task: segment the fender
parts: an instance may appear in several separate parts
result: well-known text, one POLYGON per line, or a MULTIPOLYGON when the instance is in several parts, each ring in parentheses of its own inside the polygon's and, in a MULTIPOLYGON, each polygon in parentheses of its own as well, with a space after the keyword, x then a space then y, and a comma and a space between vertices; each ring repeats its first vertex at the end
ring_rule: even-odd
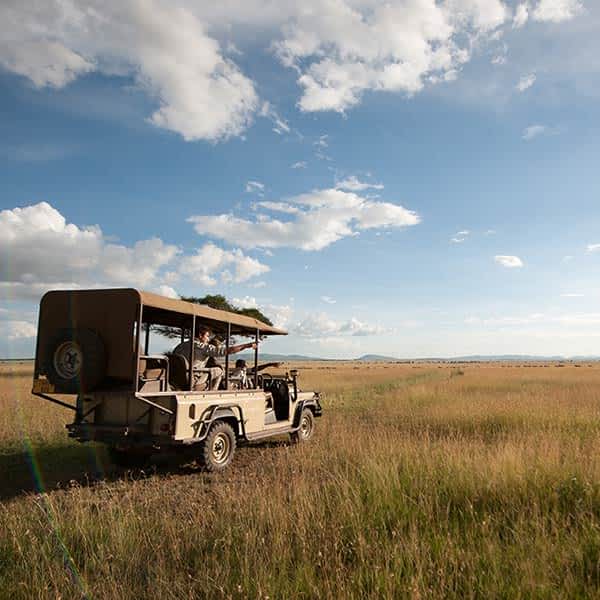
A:
POLYGON ((308 408, 311 409, 315 416, 318 417, 322 415, 322 408, 320 402, 320 396, 318 392, 315 392, 312 398, 306 400, 302 400, 298 402, 295 409, 294 418, 292 424, 292 429, 297 430, 300 426, 301 415, 304 408, 308 408))
POLYGON ((211 426, 215 421, 220 420, 235 421, 236 423, 234 430, 237 436, 246 438, 245 427, 245 422, 243 416, 243 411, 240 405, 236 404, 225 404, 223 405, 213 405, 208 407, 203 413, 197 423, 198 431, 197 440, 201 440, 205 439, 211 426))

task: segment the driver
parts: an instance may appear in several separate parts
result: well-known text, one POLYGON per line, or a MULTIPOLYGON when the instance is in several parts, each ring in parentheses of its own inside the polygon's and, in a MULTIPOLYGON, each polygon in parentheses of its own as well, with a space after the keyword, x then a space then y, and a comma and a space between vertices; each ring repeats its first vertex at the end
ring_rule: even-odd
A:
MULTIPOLYGON (((201 391, 206 389, 207 383, 210 375, 210 390, 218 390, 224 371, 220 365, 207 367, 209 359, 236 353, 248 348, 255 349, 258 345, 254 342, 230 346, 228 350, 225 345, 218 345, 209 343, 213 332, 207 327, 203 327, 199 329, 194 341, 194 356, 192 389, 195 391, 201 391)), ((186 340, 174 348, 173 353, 180 354, 189 360, 191 340, 186 340)))

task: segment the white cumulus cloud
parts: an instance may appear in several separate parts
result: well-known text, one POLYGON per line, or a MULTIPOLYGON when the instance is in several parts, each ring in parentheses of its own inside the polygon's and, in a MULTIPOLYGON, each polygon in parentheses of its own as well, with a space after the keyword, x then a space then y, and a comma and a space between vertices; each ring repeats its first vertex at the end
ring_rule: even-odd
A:
POLYGON ((505 4, 500 0, 447 0, 443 3, 432 0, 418 0, 384 3, 341 2, 319 2, 316 9, 300 11, 283 26, 283 38, 274 44, 279 59, 285 66, 294 67, 299 73, 298 82, 303 92, 298 104, 302 111, 345 111, 357 104, 366 90, 376 90, 414 94, 433 81, 454 79, 463 64, 469 60, 471 51, 468 37, 488 34, 505 22, 509 14, 505 4))
POLYGON ((160 285, 156 288, 156 292, 161 295, 168 297, 168 298, 179 299, 180 295, 176 291, 175 289, 170 286, 162 284, 164 285, 160 285))
POLYGON ((148 286, 153 284, 160 269, 174 259, 178 252, 177 247, 165 243, 158 238, 139 241, 130 247, 107 242, 100 228, 96 226, 79 227, 66 221, 63 215, 48 203, 43 202, 34 205, 0 211, 0 281, 25 286, 37 286, 40 290, 45 286, 67 285, 72 288, 80 284, 91 285, 104 281, 116 285, 148 286))
POLYGON ((523 262, 519 257, 510 255, 496 255, 494 258, 495 262, 500 265, 507 268, 520 268, 524 266, 523 262))
POLYGON ((211 287, 217 284, 219 280, 224 283, 232 282, 237 283, 244 282, 256 276, 262 275, 270 270, 268 266, 253 258, 244 254, 240 249, 225 250, 211 243, 207 243, 194 254, 182 258, 179 267, 179 273, 204 286, 211 287))
POLYGON ((258 302, 256 298, 251 296, 245 296, 240 298, 234 297, 232 300, 233 305, 242 308, 257 308, 267 317, 273 322, 274 326, 285 329, 287 326, 293 313, 293 307, 290 305, 279 305, 268 303, 258 302))
MULTIPOLYGON (((27 78, 34 86, 60 88, 89 73, 122 77, 126 86, 131 79, 155 105, 147 119, 155 125, 180 134, 186 140, 218 141, 243 134, 257 114, 272 120, 274 132, 283 136, 294 130, 269 102, 259 99, 254 81, 238 65, 242 52, 238 49, 251 38, 274 53, 280 62, 295 72, 300 93, 297 105, 301 111, 346 111, 359 103, 366 91, 377 91, 413 95, 434 84, 456 80, 467 62, 489 42, 495 42, 511 21, 515 28, 521 27, 530 19, 551 23, 566 21, 584 12, 582 0, 345 0, 319 0, 267 2, 263 0, 223 0, 214 3, 195 0, 47 0, 43 2, 3 1, 0 5, 0 67, 27 78)), ((320 149, 318 158, 329 159, 320 149)))
POLYGON ((241 298, 235 297, 232 300, 233 305, 242 308, 258 308, 257 302, 255 297, 249 296, 245 296, 241 298))
POLYGON ((73 289, 98 287, 131 286, 154 290, 166 296, 178 297, 173 287, 183 273, 208 286, 212 286, 219 280, 226 282, 243 282, 269 271, 268 266, 236 249, 226 250, 207 243, 194 254, 184 256, 179 248, 158 238, 140 240, 129 246, 110 242, 98 226, 79 226, 68 222, 62 214, 47 202, 0 211, 0 294, 8 300, 24 300, 37 301, 47 289, 73 289))
POLYGON ((187 220, 193 224, 197 232, 245 248, 295 247, 304 250, 320 250, 342 238, 355 235, 362 230, 394 227, 399 228, 418 224, 421 218, 414 212, 396 204, 364 198, 354 193, 335 189, 323 189, 299 195, 278 203, 260 203, 256 206, 266 208, 272 212, 288 215, 287 219, 265 214, 258 214, 255 221, 229 214, 192 216, 187 220))
POLYGON ((123 0, 119 2, 48 0, 39 4, 9 0, 0 5, 0 66, 27 78, 36 86, 63 87, 82 74, 96 71, 108 75, 130 76, 159 106, 148 118, 155 125, 178 133, 186 140, 202 139, 216 141, 240 134, 249 124, 259 105, 253 82, 223 53, 218 41, 208 35, 206 26, 185 3, 172 3, 161 0, 123 0))

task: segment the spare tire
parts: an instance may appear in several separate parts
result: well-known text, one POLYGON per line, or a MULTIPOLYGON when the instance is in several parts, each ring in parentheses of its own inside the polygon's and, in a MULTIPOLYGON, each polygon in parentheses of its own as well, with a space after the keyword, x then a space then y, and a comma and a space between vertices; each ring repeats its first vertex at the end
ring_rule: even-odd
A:
POLYGON ((93 330, 82 328, 62 329, 48 345, 43 353, 43 370, 49 381, 55 385, 57 392, 74 393, 82 393, 91 391, 104 379, 106 367, 106 357, 105 346, 99 335, 93 330))

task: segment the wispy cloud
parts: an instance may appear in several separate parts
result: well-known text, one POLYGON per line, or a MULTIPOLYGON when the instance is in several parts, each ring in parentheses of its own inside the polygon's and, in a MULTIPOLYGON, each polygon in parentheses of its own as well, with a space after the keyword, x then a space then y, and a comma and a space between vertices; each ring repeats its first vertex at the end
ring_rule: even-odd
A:
POLYGON ((516 88, 519 92, 523 92, 532 87, 536 80, 536 75, 533 73, 526 75, 522 76, 516 86, 516 88))
POLYGON ((525 128, 522 134, 522 139, 526 141, 530 141, 539 136, 546 134, 548 131, 548 127, 544 125, 539 124, 535 124, 525 128))
POLYGON ((467 238, 470 234, 470 230, 461 230, 456 233, 450 240, 453 243, 463 243, 467 238))
POLYGON ((272 105, 268 101, 264 101, 262 105, 259 115, 269 119, 273 122, 273 126, 272 130, 279 135, 290 133, 291 129, 288 123, 285 119, 281 117, 272 105))
POLYGON ((308 316, 296 324, 291 328, 292 332, 303 337, 340 337, 351 336, 355 337, 362 336, 379 335, 384 333, 388 330, 378 325, 375 325, 363 322, 353 317, 346 321, 336 321, 323 313, 308 316))
POLYGON ((513 19, 513 27, 518 29, 524 26, 527 21, 529 17, 529 6, 527 2, 524 2, 516 7, 515 12, 513 19))
POLYGON ((335 304, 336 302, 336 300, 329 296, 321 296, 321 300, 326 303, 329 304, 335 304))
POLYGON ((320 160, 332 161, 331 157, 326 154, 325 151, 329 146, 329 134, 325 134, 320 136, 313 144, 316 147, 315 156, 320 160))
POLYGON ((27 144, 9 145, 0 146, 0 155, 10 160, 21 162, 45 162, 61 160, 73 154, 76 150, 74 146, 68 144, 52 143, 25 143, 27 144))
POLYGON ((495 262, 500 265, 507 268, 520 268, 524 266, 524 264, 521 259, 517 256, 511 255, 496 255, 494 258, 495 262))
POLYGON ((329 134, 325 134, 320 136, 319 137, 314 143, 315 146, 323 149, 328 147, 329 145, 329 134))
POLYGON ((355 176, 350 176, 337 182, 335 186, 338 189, 350 191, 354 192, 367 190, 368 189, 373 189, 380 190, 384 189, 384 185, 380 183, 373 183, 361 181, 355 176))
POLYGON ((586 248, 586 251, 589 253, 597 252, 600 251, 600 243, 597 243, 593 244, 588 244, 586 248))
POLYGON ((306 169, 307 167, 307 162, 305 161, 300 161, 293 163, 291 166, 292 169, 306 169))
POLYGON ((265 185, 258 181, 250 180, 246 183, 245 190, 248 193, 256 193, 261 196, 264 195, 265 185))
POLYGON ((534 313, 529 315, 517 316, 468 317, 463 321, 466 325, 498 327, 520 327, 534 325, 543 326, 550 325, 572 327, 583 327, 596 326, 600 325, 600 313, 549 314, 543 313, 534 313))

